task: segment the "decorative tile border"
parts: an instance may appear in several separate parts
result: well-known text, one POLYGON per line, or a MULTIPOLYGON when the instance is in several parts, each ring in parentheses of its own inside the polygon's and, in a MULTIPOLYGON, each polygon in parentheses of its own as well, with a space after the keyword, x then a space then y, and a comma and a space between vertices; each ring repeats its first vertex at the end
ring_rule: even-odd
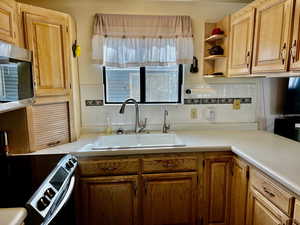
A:
POLYGON ((241 104, 251 104, 252 102, 252 98, 194 98, 190 99, 184 99, 184 104, 188 104, 186 105, 193 104, 233 104, 233 102, 235 99, 240 100, 241 104))
POLYGON ((85 100, 85 105, 88 106, 103 106, 103 100, 85 100))

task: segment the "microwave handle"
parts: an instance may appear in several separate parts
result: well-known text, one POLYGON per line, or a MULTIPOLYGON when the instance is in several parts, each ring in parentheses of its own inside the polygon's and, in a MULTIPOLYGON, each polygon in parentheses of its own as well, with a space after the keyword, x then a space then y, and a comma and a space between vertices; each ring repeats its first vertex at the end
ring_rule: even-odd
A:
POLYGON ((70 179, 68 190, 67 189, 66 193, 63 198, 60 202, 59 204, 51 215, 47 218, 46 219, 41 225, 48 225, 58 213, 61 209, 66 203, 69 199, 73 191, 75 184, 75 176, 73 175, 70 179))

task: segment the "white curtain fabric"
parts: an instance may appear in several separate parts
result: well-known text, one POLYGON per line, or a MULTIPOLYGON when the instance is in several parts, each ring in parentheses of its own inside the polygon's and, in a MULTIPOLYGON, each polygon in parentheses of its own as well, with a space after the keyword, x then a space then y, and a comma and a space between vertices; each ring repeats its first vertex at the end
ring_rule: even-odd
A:
POLYGON ((92 41, 92 56, 95 63, 106 66, 119 67, 159 66, 174 64, 191 64, 194 53, 193 46, 193 40, 191 22, 190 17, 184 16, 148 16, 108 15, 98 14, 95 19, 94 30, 92 41))

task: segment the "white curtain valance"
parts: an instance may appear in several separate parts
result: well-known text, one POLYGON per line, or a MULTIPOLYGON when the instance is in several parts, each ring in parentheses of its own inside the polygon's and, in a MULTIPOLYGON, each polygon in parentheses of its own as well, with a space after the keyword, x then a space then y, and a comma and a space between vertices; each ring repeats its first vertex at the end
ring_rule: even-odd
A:
POLYGON ((151 16, 129 15, 96 14, 94 24, 94 31, 92 41, 92 45, 93 59, 96 63, 107 66, 123 67, 142 66, 159 66, 173 64, 188 64, 192 63, 193 53, 193 39, 191 18, 188 16, 151 16))

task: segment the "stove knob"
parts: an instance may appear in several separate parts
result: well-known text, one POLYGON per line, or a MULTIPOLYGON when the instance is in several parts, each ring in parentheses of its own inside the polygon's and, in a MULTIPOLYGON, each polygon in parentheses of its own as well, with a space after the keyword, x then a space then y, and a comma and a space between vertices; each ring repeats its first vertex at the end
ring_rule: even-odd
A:
POLYGON ((45 192, 44 195, 48 197, 50 199, 51 199, 55 196, 55 192, 52 188, 48 188, 45 192))
POLYGON ((46 197, 42 197, 38 200, 37 205, 37 209, 41 211, 42 211, 47 208, 47 207, 50 203, 50 202, 46 197))
POLYGON ((71 161, 70 159, 66 164, 67 171, 68 170, 70 170, 74 165, 71 161))
POLYGON ((78 161, 77 160, 74 156, 71 160, 74 164, 78 161))

